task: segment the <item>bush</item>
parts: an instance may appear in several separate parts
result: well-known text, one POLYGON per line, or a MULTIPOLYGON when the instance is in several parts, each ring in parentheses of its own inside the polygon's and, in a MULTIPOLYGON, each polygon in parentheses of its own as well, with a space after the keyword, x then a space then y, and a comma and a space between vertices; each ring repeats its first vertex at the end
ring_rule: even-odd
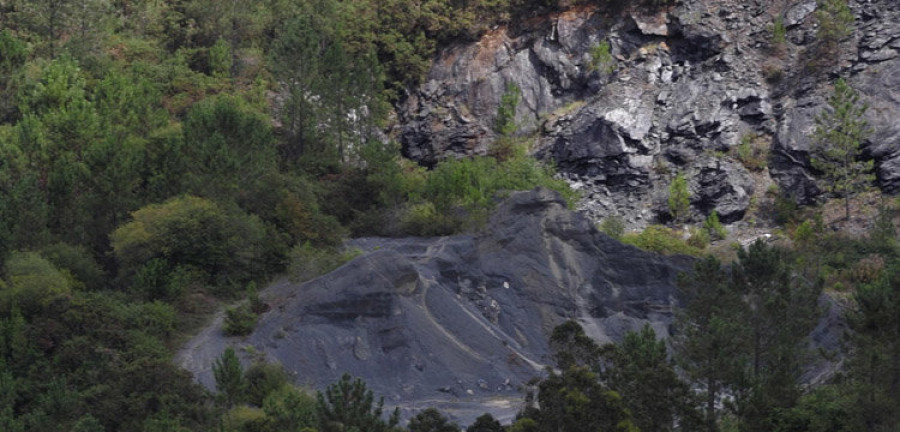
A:
POLYGON ((719 220, 717 212, 714 209, 707 218, 704 223, 704 227, 708 233, 711 238, 718 240, 724 239, 728 233, 726 229, 722 225, 719 220))
POLYGON ((784 225, 796 222, 799 216, 799 207, 793 197, 785 194, 780 194, 776 196, 774 204, 775 216, 776 224, 784 225))
POLYGON ((767 148, 768 142, 762 136, 754 134, 747 134, 742 137, 741 141, 736 148, 736 155, 738 160, 748 169, 752 171, 761 171, 767 166, 768 152, 767 148))
POLYGON ((702 254, 702 250, 687 243, 678 232, 659 225, 651 225, 640 233, 633 233, 625 234, 622 239, 623 243, 630 244, 645 250, 667 255, 676 254, 681 254, 698 256, 702 254))
POLYGON ((690 235, 687 241, 687 244, 692 247, 702 250, 707 247, 710 241, 710 235, 708 231, 704 229, 700 229, 695 227, 690 227, 690 235))
POLYGON ((256 324, 257 316, 251 309, 249 304, 240 304, 242 305, 226 309, 223 330, 226 335, 235 336, 245 336, 250 334, 253 330, 256 324))
POLYGON ((155 259, 165 260, 170 266, 189 265, 208 273, 211 280, 219 283, 244 282, 261 276, 265 271, 263 259, 271 242, 266 241, 267 231, 259 219, 236 210, 227 212, 210 200, 190 196, 181 196, 160 204, 149 205, 133 213, 133 220, 115 230, 111 237, 115 256, 119 261, 121 274, 127 278, 132 277, 149 261, 155 259))
POLYGON ((284 368, 279 365, 262 362, 257 362, 250 366, 246 371, 244 375, 246 383, 246 401, 251 404, 259 407, 263 406, 264 401, 269 394, 289 384, 289 377, 284 368))
POLYGON ((34 253, 23 253, 12 253, 6 263, 6 274, 9 287, 0 291, 0 301, 2 301, 2 310, 7 311, 12 304, 17 304, 25 315, 37 312, 58 299, 71 293, 70 279, 47 260, 34 253))
POLYGON ((599 228, 603 232, 616 240, 620 240, 624 234, 625 228, 624 220, 618 216, 611 216, 604 219, 599 228))
POLYGON ((615 70, 616 66, 615 61, 611 54, 610 45, 607 41, 602 41, 591 49, 590 53, 591 57, 591 61, 588 66, 589 71, 599 70, 601 73, 610 74, 615 70))

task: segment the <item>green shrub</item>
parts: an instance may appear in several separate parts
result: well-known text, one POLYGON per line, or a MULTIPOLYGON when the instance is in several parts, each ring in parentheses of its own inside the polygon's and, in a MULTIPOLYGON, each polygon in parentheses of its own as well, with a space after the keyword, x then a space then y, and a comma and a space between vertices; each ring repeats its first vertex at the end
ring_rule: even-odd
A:
POLYGON ((691 227, 689 231, 690 235, 687 241, 687 244, 692 247, 702 250, 706 248, 709 244, 710 240, 710 236, 709 232, 705 229, 701 229, 696 227, 691 227))
POLYGON ((591 71, 597 70, 603 73, 608 74, 612 73, 616 67, 615 61, 611 53, 611 49, 610 45, 607 41, 603 41, 592 47, 590 52, 591 60, 587 68, 591 71))
POLYGON ((787 41, 786 36, 786 30, 782 16, 778 14, 775 18, 771 27, 772 37, 772 45, 776 55, 780 55, 784 50, 785 45, 787 41))
POLYGON ((707 218, 704 223, 704 227, 708 233, 711 238, 718 240, 724 239, 728 233, 726 229, 722 225, 719 220, 717 212, 714 209, 707 218))
POLYGON ((780 194, 776 196, 774 204, 775 218, 777 224, 784 225, 796 222, 799 216, 799 208, 793 197, 784 194, 780 194))
POLYGON ((245 393, 246 391, 246 401, 254 406, 262 407, 265 399, 268 395, 284 386, 289 384, 290 380, 288 374, 281 365, 262 362, 257 362, 252 365, 245 371, 244 378, 246 382, 245 393))
POLYGON ((694 255, 698 256, 702 254, 702 250, 687 243, 678 232, 659 225, 650 225, 643 231, 639 233, 629 233, 624 235, 622 239, 623 243, 630 244, 645 250, 667 255, 676 254, 694 255))
POLYGON ((682 173, 678 173, 673 180, 668 189, 668 206, 670 214, 677 223, 687 219, 690 214, 690 195, 687 180, 682 173))
POLYGON ((466 230, 474 230, 482 226, 498 201, 512 191, 532 189, 541 186, 560 192, 570 208, 577 202, 578 193, 570 188, 564 181, 553 178, 553 170, 543 165, 535 159, 521 152, 502 162, 490 157, 479 157, 444 161, 426 175, 421 188, 421 194, 408 204, 401 224, 406 235, 444 235, 466 230))
POLYGON ((164 260, 171 266, 185 265, 194 267, 207 273, 213 281, 245 282, 261 276, 264 271, 263 258, 272 242, 267 241, 265 227, 259 219, 238 210, 226 211, 212 201, 192 196, 181 196, 160 204, 149 205, 131 214, 134 220, 117 228, 111 236, 114 253, 120 264, 120 273, 126 277, 131 277, 149 261, 156 258, 164 260))
POLYGON ((99 264, 95 261, 91 252, 86 248, 82 246, 73 246, 63 243, 58 243, 43 248, 40 253, 42 257, 46 259, 59 269, 69 271, 78 282, 72 287, 83 287, 87 289, 101 289, 104 281, 105 275, 99 264))
POLYGON ((617 240, 621 240, 625 230, 625 225, 624 221, 621 217, 617 216, 611 216, 604 219, 599 228, 603 232, 613 238, 617 240))
POLYGON ((768 142, 762 136, 755 134, 747 134, 742 137, 741 141, 736 148, 736 155, 738 160, 748 169, 752 171, 761 171, 767 166, 768 152, 767 148, 768 142))
POLYGON ((226 309, 223 330, 226 335, 235 336, 245 336, 250 334, 253 330, 256 324, 257 318, 257 314, 252 311, 249 304, 244 303, 238 306, 226 309))

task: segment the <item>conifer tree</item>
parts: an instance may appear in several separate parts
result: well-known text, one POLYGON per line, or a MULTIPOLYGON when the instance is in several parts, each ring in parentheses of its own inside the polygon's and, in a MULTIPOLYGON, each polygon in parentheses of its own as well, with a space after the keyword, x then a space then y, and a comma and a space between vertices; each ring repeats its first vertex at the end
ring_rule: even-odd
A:
POLYGON ((717 402, 721 395, 732 388, 744 362, 743 348, 745 329, 734 317, 743 315, 745 306, 741 301, 740 295, 734 290, 727 273, 723 271, 718 260, 710 256, 695 265, 693 273, 679 277, 678 287, 687 305, 676 315, 674 341, 675 358, 688 377, 700 388, 704 417, 704 431, 717 432, 717 402))
POLYGON ((859 161, 862 143, 869 135, 870 129, 865 119, 867 105, 860 103, 858 93, 848 85, 844 79, 840 78, 835 82, 834 93, 828 100, 828 108, 822 111, 816 118, 816 128, 811 153, 811 162, 814 168, 822 172, 828 190, 838 196, 843 196, 845 201, 846 219, 850 219, 850 197, 866 188, 874 179, 872 161, 859 161))
POLYGON ((241 401, 245 386, 244 372, 233 348, 228 347, 220 357, 215 361, 212 369, 216 383, 216 387, 223 399, 226 407, 230 408, 241 401))

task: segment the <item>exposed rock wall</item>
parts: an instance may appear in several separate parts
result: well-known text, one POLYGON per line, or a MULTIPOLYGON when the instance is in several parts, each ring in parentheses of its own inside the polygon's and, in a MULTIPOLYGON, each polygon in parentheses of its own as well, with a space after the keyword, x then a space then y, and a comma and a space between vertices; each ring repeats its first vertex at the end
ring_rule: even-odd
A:
POLYGON ((509 82, 517 85, 523 93, 517 116, 521 136, 536 136, 535 155, 555 162, 572 185, 586 192, 580 207, 596 220, 610 215, 623 215, 632 226, 666 219, 665 190, 678 170, 689 176, 694 214, 699 218, 715 209, 726 222, 743 218, 755 188, 750 173, 732 154, 744 136, 757 135, 770 145, 769 175, 798 200, 809 202, 822 194, 810 170, 808 153, 815 114, 822 109, 834 76, 846 76, 871 107, 868 114, 874 132, 867 143, 868 154, 875 158, 879 184, 886 192, 900 192, 900 72, 900 13, 893 0, 850 0, 857 18, 855 34, 841 45, 840 59, 815 65, 815 1, 750 1, 684 0, 669 10, 648 16, 633 11, 613 16, 591 7, 575 8, 511 28, 499 27, 474 44, 449 47, 441 53, 424 84, 412 92, 399 111, 399 134, 406 156, 430 166, 443 158, 485 153, 495 136, 492 127, 499 101, 509 82), (591 49, 603 41, 610 43, 616 61, 613 73, 591 67, 591 49), (770 27, 778 14, 784 18, 788 42, 779 54, 772 46, 770 27))

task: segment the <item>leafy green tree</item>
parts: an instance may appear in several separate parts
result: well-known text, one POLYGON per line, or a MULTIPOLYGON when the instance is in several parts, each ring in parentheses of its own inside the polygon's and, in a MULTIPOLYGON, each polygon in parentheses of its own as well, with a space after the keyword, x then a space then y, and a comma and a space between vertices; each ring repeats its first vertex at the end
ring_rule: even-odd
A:
POLYGON ((319 421, 319 430, 323 432, 335 432, 355 429, 360 431, 385 432, 392 430, 399 422, 399 409, 394 412, 386 422, 382 417, 383 411, 383 397, 376 404, 372 391, 368 390, 364 382, 360 379, 353 380, 349 374, 344 374, 340 380, 328 387, 324 393, 320 392, 317 395, 317 410, 319 421))
POLYGON ((834 92, 828 100, 828 108, 816 116, 816 126, 811 154, 811 162, 814 168, 822 172, 829 191, 844 198, 846 218, 850 219, 850 197, 866 188, 874 178, 872 171, 873 161, 860 161, 861 146, 870 133, 870 129, 864 117, 868 106, 859 102, 859 94, 841 77, 835 82, 834 92))
POLYGON ((20 253, 12 253, 6 264, 6 272, 9 283, 9 288, 0 291, 0 302, 6 311, 14 304, 18 305, 26 315, 32 315, 38 313, 71 292, 71 285, 66 276, 50 263, 35 253, 20 253))
POLYGON ((690 193, 687 180, 683 174, 679 172, 674 178, 668 189, 668 206, 669 212, 675 222, 681 222, 690 217, 690 193))
POLYGON ((460 432, 460 428, 454 423, 450 422, 448 418, 443 415, 435 408, 428 408, 421 411, 409 421, 407 428, 409 432, 460 432))
POLYGON ((123 276, 129 278, 150 260, 157 258, 165 260, 171 268, 178 266, 192 266, 206 272, 213 281, 230 282, 246 282, 264 273, 267 266, 263 261, 267 245, 265 229, 258 219, 235 210, 230 214, 211 201, 191 196, 181 196, 161 204, 149 205, 133 213, 133 220, 112 232, 112 246, 123 276))
POLYGON ((230 408, 243 401, 245 396, 246 382, 243 368, 233 348, 228 347, 219 358, 216 359, 212 367, 216 383, 216 387, 226 407, 230 408))
POLYGON ((282 388, 289 385, 290 380, 287 373, 281 365, 262 362, 255 362, 246 371, 244 375, 246 383, 246 399, 248 403, 262 407, 265 399, 269 394, 282 388))
POLYGON ((272 431, 297 432, 313 429, 318 425, 317 412, 317 402, 316 398, 290 385, 286 385, 268 394, 263 402, 262 407, 272 431))

